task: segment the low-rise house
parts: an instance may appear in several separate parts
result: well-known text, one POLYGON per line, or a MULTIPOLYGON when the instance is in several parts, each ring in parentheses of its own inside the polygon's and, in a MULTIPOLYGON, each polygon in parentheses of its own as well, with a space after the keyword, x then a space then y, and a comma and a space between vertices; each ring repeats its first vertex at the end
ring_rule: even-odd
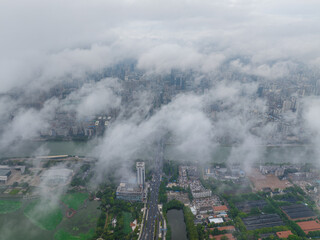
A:
POLYGON ((291 235, 293 235, 293 234, 289 229, 288 231, 284 231, 276 232, 277 237, 280 238, 287 238, 291 235))
POLYGON ((228 211, 228 207, 225 205, 221 205, 219 206, 213 206, 213 210, 215 214, 217 214, 224 213, 228 211))
POLYGON ((208 218, 209 222, 209 223, 213 223, 217 224, 222 223, 224 222, 223 218, 218 218, 210 217, 208 218))

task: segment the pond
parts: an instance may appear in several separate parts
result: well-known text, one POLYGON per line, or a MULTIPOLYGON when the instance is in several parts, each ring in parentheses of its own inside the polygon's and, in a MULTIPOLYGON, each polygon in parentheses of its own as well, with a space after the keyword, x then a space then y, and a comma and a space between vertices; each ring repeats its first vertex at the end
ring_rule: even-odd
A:
POLYGON ((171 239, 174 240, 187 240, 186 225, 185 226, 183 211, 181 210, 172 209, 167 212, 168 225, 169 224, 171 228, 171 239))

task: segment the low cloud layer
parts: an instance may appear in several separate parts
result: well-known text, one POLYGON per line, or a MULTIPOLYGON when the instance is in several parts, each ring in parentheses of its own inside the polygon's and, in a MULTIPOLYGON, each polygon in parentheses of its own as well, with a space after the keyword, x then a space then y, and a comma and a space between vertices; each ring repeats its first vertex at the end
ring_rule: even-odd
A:
MULTIPOLYGON (((164 133, 170 133, 175 146, 175 157, 187 160, 209 161, 216 146, 222 142, 236 145, 227 161, 239 162, 239 155, 250 164, 260 158, 263 153, 252 146, 268 144, 270 133, 278 131, 276 124, 279 119, 268 120, 272 115, 268 101, 270 91, 280 82, 290 85, 293 79, 302 82, 316 82, 319 78, 319 57, 320 21, 318 12, 320 5, 318 1, 256 1, 252 0, 206 1, 157 1, 149 2, 144 0, 122 1, 52 1, 5 1, 0 2, 0 31, 1 39, 0 52, 0 148, 4 149, 14 143, 24 140, 34 140, 57 119, 56 112, 70 116, 74 122, 114 111, 114 122, 108 127, 95 151, 103 170, 116 161, 125 163, 143 155, 143 151, 150 148, 153 141, 164 133), (186 78, 192 79, 192 84, 184 91, 177 91, 167 86, 163 82, 181 81, 180 88, 186 78), (263 84, 268 87, 265 98, 259 97, 257 93, 263 84), (137 73, 132 79, 126 78, 133 67, 137 73), (132 66, 121 66, 129 58, 132 66), (136 81, 142 79, 143 83, 138 88, 136 81), (180 72, 175 79, 174 71, 180 72), (171 93, 170 97, 165 95, 165 91, 171 93), (161 98, 165 104, 156 101, 161 98), (198 87, 195 91, 192 86, 198 87)), ((288 97, 295 98, 293 107, 287 102, 289 110, 281 115, 286 121, 295 124, 292 131, 297 135, 305 129, 310 129, 318 137, 318 97, 305 104, 306 111, 298 111, 296 106, 309 94, 302 90, 288 97)), ((278 105, 283 105, 284 99, 280 98, 278 105)), ((320 140, 313 142, 318 147, 320 140)))

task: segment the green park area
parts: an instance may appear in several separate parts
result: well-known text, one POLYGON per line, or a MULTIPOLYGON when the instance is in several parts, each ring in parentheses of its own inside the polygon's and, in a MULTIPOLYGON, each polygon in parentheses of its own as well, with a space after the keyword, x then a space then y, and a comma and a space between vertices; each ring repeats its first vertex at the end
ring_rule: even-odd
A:
POLYGON ((21 207, 21 203, 20 201, 6 200, 0 200, 0 214, 4 214, 16 211, 17 210, 21 207))
POLYGON ((9 194, 11 195, 15 195, 19 193, 20 191, 20 189, 15 189, 11 190, 9 194))
POLYGON ((36 200, 31 202, 25 207, 24 212, 25 216, 30 219, 29 220, 42 229, 47 230, 52 230, 56 229, 57 225, 62 221, 63 217, 62 211, 59 205, 51 205, 47 203, 43 202, 38 201, 40 200, 36 200))
POLYGON ((64 230, 61 229, 55 233, 54 238, 56 240, 85 240, 92 239, 92 238, 94 234, 94 229, 89 230, 87 233, 83 234, 79 234, 78 236, 74 236, 68 232, 64 230))
POLYGON ((125 234, 128 234, 132 232, 132 230, 130 226, 130 224, 132 220, 132 214, 129 212, 123 212, 123 216, 124 226, 123 230, 125 234))
POLYGON ((77 192, 79 193, 69 193, 63 196, 61 200, 64 204, 65 204, 70 208, 75 209, 73 210, 78 210, 81 205, 83 205, 84 202, 87 198, 88 200, 89 194, 87 193, 83 193, 77 192))

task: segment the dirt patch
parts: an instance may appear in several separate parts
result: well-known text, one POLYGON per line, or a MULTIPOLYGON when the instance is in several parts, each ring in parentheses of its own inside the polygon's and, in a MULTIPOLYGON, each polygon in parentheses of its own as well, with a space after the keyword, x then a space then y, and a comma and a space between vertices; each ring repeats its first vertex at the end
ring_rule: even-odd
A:
POLYGON ((268 174, 270 175, 264 175, 257 169, 252 169, 248 176, 250 180, 253 184, 254 185, 253 188, 254 191, 260 191, 264 189, 265 188, 270 188, 273 190, 277 189, 276 188, 280 189, 284 189, 293 185, 287 180, 279 180, 279 178, 274 175, 268 174))

